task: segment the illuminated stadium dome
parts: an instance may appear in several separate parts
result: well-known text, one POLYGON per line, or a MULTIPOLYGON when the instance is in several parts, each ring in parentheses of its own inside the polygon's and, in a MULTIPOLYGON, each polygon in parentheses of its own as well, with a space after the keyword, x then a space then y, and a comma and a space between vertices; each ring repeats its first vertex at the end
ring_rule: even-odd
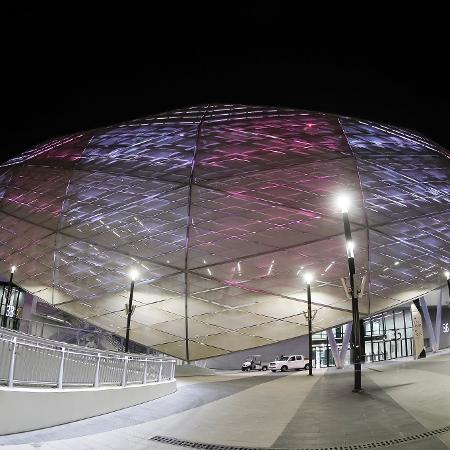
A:
POLYGON ((312 292, 315 331, 351 321, 351 303, 347 298, 340 279, 348 274, 342 216, 335 203, 338 193, 349 192, 353 201, 350 212, 358 275, 367 274, 366 290, 360 301, 361 316, 390 308, 443 285, 443 271, 450 266, 450 153, 412 131, 347 117, 289 109, 225 105, 211 105, 183 109, 52 140, 0 165, 1 276, 7 280, 12 264, 18 267, 13 281, 27 291, 69 313, 122 336, 126 326, 124 306, 129 297, 129 269, 139 270, 134 297, 136 308, 131 325, 131 339, 165 353, 193 361, 293 338, 307 333, 305 285, 302 274, 313 273, 312 292))

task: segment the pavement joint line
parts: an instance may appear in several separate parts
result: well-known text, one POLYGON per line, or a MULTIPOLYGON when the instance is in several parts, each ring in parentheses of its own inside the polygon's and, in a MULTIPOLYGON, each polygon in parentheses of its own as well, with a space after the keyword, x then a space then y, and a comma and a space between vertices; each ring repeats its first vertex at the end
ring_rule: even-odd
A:
POLYGON ((270 447, 258 447, 240 446, 221 444, 213 444, 157 435, 149 438, 149 440, 166 444, 201 450, 358 450, 380 448, 384 448, 431 438, 450 431, 450 425, 417 434, 403 437, 389 439, 373 442, 342 445, 329 445, 325 447, 305 447, 292 448, 270 447))
MULTIPOLYGON (((138 426, 192 410, 241 393, 253 388, 285 378, 297 373, 284 373, 274 376, 270 375, 256 374, 251 377, 247 377, 231 378, 224 380, 214 382, 229 386, 243 384, 243 387, 232 392, 227 392, 223 395, 209 400, 204 403, 195 404, 185 409, 175 411, 170 414, 151 418, 147 417, 145 421, 135 421, 123 423, 119 418, 119 425, 112 426, 108 425, 103 428, 100 424, 100 429, 95 424, 99 422, 102 424, 108 417, 123 417, 123 414, 135 408, 141 408, 156 401, 162 401, 166 399, 170 399, 171 396, 164 397, 148 402, 106 414, 92 417, 69 423, 58 425, 54 427, 33 430, 18 434, 0 435, 0 450, 4 445, 38 444, 42 445, 57 441, 90 436, 95 436, 100 433, 105 433, 113 431, 113 429, 124 429, 130 426, 138 426), (74 432, 69 437, 64 434, 67 427, 74 432), (51 429, 62 430, 55 432, 51 429)), ((201 385, 206 388, 212 387, 210 381, 206 381, 201 383, 188 383, 183 385, 177 392, 181 392, 185 389, 188 390, 193 387, 201 385)))

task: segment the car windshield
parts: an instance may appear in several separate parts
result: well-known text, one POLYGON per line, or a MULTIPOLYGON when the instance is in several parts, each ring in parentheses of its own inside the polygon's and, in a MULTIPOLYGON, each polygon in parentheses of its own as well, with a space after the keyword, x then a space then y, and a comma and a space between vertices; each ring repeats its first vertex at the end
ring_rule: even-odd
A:
POLYGON ((287 361, 288 359, 288 357, 287 356, 283 356, 279 358, 278 361, 287 361))

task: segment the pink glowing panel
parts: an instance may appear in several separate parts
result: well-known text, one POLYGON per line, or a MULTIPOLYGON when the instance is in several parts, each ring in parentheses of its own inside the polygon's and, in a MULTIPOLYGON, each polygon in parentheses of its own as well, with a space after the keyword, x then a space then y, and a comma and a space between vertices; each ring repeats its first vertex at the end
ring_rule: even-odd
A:
POLYGON ((14 280, 25 289, 72 314, 119 334, 124 334, 124 305, 128 297, 130 267, 140 272, 134 296, 139 312, 132 320, 132 339, 183 359, 200 359, 276 342, 307 333, 304 317, 306 296, 302 276, 306 270, 314 273, 313 288, 314 330, 320 330, 351 320, 351 306, 340 283, 347 270, 342 218, 335 201, 341 191, 351 195, 350 215, 358 274, 369 279, 359 306, 363 315, 397 305, 443 284, 441 272, 450 266, 450 234, 449 229, 450 175, 449 152, 412 131, 334 115, 288 109, 233 105, 208 105, 178 110, 52 140, 0 165, 0 272, 5 279, 12 264, 18 266, 14 280))

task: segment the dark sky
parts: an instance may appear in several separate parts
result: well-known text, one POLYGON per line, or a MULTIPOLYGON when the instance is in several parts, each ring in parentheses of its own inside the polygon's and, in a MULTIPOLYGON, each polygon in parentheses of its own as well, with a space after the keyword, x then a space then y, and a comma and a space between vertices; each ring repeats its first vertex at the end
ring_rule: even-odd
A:
POLYGON ((39 8, 19 7, 2 13, 2 135, 0 160, 4 160, 48 138, 194 104, 217 102, 286 106, 344 114, 402 126, 419 131, 446 147, 450 147, 450 129, 448 122, 450 99, 448 84, 449 37, 444 10, 409 9, 394 11, 390 8, 377 10, 365 2, 364 9, 350 6, 308 8, 304 2, 271 2, 208 3, 192 2, 182 7, 165 1, 163 6, 143 9, 114 7, 99 11, 73 4, 73 9, 45 11, 39 8))

